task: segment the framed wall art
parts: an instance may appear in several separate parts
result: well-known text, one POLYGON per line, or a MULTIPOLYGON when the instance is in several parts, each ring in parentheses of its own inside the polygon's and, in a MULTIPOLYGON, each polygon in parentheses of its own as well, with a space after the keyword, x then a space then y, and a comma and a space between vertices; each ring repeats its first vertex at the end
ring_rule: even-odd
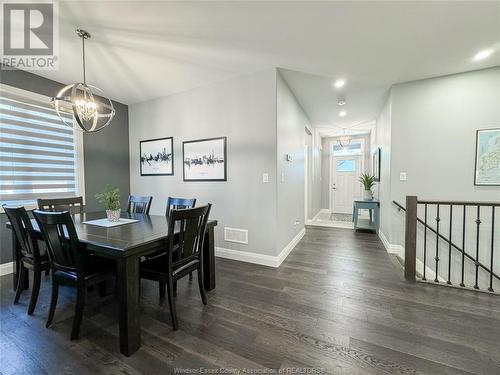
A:
POLYGON ((170 175, 174 175, 173 137, 169 137, 165 138, 160 138, 140 141, 140 172, 141 176, 170 175))
POLYGON ((227 181, 227 152, 226 147, 227 137, 203 139, 183 142, 183 175, 184 181, 227 181))
POLYGON ((476 131, 476 143, 474 185, 483 186, 500 186, 500 128, 494 128, 490 129, 481 129, 476 131))

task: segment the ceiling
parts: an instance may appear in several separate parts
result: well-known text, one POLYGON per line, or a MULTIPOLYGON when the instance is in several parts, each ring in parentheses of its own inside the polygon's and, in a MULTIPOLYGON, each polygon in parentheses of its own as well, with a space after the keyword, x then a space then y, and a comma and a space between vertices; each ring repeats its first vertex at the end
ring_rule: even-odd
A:
POLYGON ((34 73, 62 82, 70 83, 81 79, 81 45, 74 32, 75 27, 87 29, 93 36, 87 44, 87 75, 89 83, 99 86, 112 98, 127 105, 187 90, 240 75, 272 67, 281 67, 283 75, 315 126, 325 127, 360 126, 376 117, 389 87, 394 83, 500 65, 500 2, 461 1, 423 2, 415 1, 393 2, 222 2, 60 1, 60 69, 56 71, 38 71, 34 73), (499 48, 490 58, 480 62, 471 61, 475 53, 486 48, 499 48), (345 96, 347 117, 339 119, 336 99, 339 94, 345 96), (339 77, 345 78, 347 83, 341 91, 334 90, 331 83, 339 77))

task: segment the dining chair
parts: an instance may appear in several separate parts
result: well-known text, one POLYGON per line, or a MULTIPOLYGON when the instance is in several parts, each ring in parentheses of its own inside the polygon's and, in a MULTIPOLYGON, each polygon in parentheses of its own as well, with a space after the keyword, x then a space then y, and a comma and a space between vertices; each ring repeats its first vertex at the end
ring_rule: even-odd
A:
POLYGON ((83 212, 83 196, 78 197, 62 198, 41 198, 37 199, 38 209, 45 211, 52 211, 57 212, 68 211, 72 214, 78 214, 83 212))
POLYGON ((128 213, 132 213, 149 214, 150 209, 152 200, 154 198, 151 196, 139 196, 129 195, 128 200, 128 204, 127 211, 128 213))
POLYGON ((70 340, 78 338, 83 315, 87 286, 98 284, 101 296, 104 294, 102 290, 105 285, 105 281, 115 277, 115 267, 113 262, 88 253, 79 240, 69 211, 59 212, 51 212, 34 210, 33 213, 47 244, 52 276, 52 290, 50 306, 46 327, 50 326, 53 320, 57 303, 59 286, 63 284, 77 289, 77 298, 70 340))
POLYGON ((30 315, 33 313, 36 306, 40 288, 42 271, 47 271, 50 267, 49 260, 47 254, 41 254, 37 239, 35 238, 32 224, 27 212, 24 207, 9 207, 3 205, 4 212, 6 213, 7 217, 11 224, 14 235, 19 245, 19 252, 16 256, 19 262, 19 271, 14 302, 14 305, 18 303, 22 290, 22 284, 25 274, 29 270, 33 270, 33 285, 27 313, 30 315))
POLYGON ((171 210, 175 209, 179 209, 194 208, 196 203, 196 199, 194 198, 180 198, 168 197, 167 201, 166 202, 166 211, 165 216, 169 216, 171 210))
POLYGON ((210 204, 202 207, 178 210, 171 210, 168 231, 168 237, 169 239, 167 251, 153 258, 146 259, 140 263, 140 274, 141 278, 160 282, 160 296, 162 299, 165 295, 165 288, 162 289, 161 285, 166 285, 172 322, 175 331, 178 327, 174 291, 177 281, 192 272, 197 271, 198 282, 199 290, 203 304, 207 304, 207 298, 205 292, 203 281, 203 245, 207 223, 211 207, 210 204), (179 232, 174 232, 177 227, 179 232))

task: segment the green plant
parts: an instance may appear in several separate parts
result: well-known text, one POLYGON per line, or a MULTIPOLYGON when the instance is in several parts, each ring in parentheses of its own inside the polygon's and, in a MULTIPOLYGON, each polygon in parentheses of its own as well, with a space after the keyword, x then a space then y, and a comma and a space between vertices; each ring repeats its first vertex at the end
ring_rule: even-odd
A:
POLYGON ((371 190, 371 189, 375 184, 375 177, 376 176, 365 173, 364 173, 360 176, 359 180, 362 184, 363 185, 365 190, 371 190))
POLYGON ((101 193, 94 194, 97 201, 105 206, 107 210, 116 210, 120 209, 120 193, 118 188, 111 188, 108 184, 101 193))

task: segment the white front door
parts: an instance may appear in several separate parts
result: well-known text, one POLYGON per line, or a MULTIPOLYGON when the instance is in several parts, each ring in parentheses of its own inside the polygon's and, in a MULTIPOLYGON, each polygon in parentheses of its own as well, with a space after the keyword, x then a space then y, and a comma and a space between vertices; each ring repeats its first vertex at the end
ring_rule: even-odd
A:
POLYGON ((361 197, 361 186, 358 180, 361 172, 361 158, 358 154, 357 156, 332 156, 332 160, 331 169, 332 167, 331 206, 332 213, 352 213, 354 199, 357 199, 361 197))

